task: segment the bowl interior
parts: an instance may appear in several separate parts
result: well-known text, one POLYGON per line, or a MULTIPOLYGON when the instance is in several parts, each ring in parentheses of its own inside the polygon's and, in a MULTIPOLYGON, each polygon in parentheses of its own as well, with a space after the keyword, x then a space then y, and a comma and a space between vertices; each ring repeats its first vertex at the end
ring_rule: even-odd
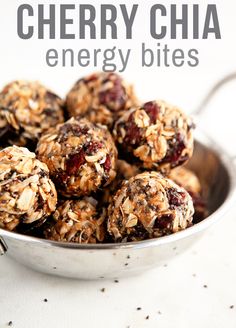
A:
POLYGON ((193 156, 189 162, 186 167, 194 171, 200 180, 202 186, 204 199, 207 201, 207 206, 209 213, 209 215, 213 213, 223 204, 229 194, 230 188, 231 183, 229 173, 220 155, 220 150, 216 151, 207 145, 195 140, 195 145, 194 152, 193 156))

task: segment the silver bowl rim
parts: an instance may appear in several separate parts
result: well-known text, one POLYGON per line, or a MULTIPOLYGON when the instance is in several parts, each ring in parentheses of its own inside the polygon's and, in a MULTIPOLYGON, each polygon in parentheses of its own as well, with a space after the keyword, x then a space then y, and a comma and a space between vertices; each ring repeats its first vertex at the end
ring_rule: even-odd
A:
POLYGON ((202 231, 220 219, 229 210, 232 205, 236 195, 236 167, 234 163, 234 159, 229 155, 207 135, 198 129, 197 134, 197 138, 195 140, 208 147, 217 154, 226 169, 229 176, 229 182, 230 184, 228 193, 224 202, 220 205, 218 209, 202 221, 184 230, 174 233, 170 235, 141 241, 120 243, 81 244, 53 241, 21 234, 4 230, 0 228, 0 237, 5 238, 4 237, 30 243, 38 244, 42 246, 49 246, 67 249, 92 250, 106 250, 129 249, 135 249, 159 246, 165 244, 172 243, 202 231))

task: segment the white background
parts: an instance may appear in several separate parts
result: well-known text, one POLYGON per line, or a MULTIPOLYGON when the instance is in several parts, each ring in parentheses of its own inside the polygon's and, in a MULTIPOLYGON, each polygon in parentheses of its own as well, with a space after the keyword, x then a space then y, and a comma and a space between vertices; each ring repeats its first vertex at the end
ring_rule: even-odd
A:
MULTIPOLYGON (((13 321, 13 326, 21 328, 30 327, 109 327, 120 328, 159 327, 163 328, 182 327, 197 327, 230 328, 236 327, 236 283, 235 237, 236 225, 235 218, 236 207, 219 223, 212 228, 198 244, 163 267, 139 277, 123 279, 117 284, 112 281, 88 282, 73 281, 47 276, 33 272, 13 262, 6 257, 0 257, 0 327, 6 327, 9 321, 13 321), (105 294, 99 290, 106 287, 105 294), (150 315, 149 320, 145 320, 146 315, 150 315), (42 302, 47 297, 48 303, 42 302), (140 306, 142 310, 135 310, 140 306)), ((58 35, 56 40, 38 40, 36 34, 32 40, 19 40, 16 31, 16 13, 18 5, 24 2, 13 0, 0 0, 0 86, 14 79, 38 79, 54 90, 63 97, 75 81, 80 77, 95 70, 92 66, 85 69, 77 66, 49 68, 45 62, 45 51, 50 48, 72 48, 76 51, 83 48, 131 47, 134 54, 123 77, 135 84, 139 97, 144 100, 163 98, 182 107, 189 112, 193 111, 212 85, 219 79, 236 69, 235 20, 236 4, 234 0, 210 1, 217 4, 222 36, 222 40, 172 41, 165 39, 161 43, 168 43, 171 48, 198 48, 200 63, 197 68, 141 68, 140 56, 141 41, 155 49, 157 42, 149 37, 148 29, 149 23, 149 10, 154 1, 135 1, 139 7, 134 27, 133 40, 125 41, 122 18, 118 19, 120 38, 118 42, 114 40, 103 41, 99 40, 99 28, 97 41, 60 41, 58 35)), ((201 121, 204 128, 210 134, 231 154, 236 154, 235 139, 235 97, 236 83, 231 83, 219 92, 208 106, 208 113, 201 121)), ((99 4, 104 3, 113 3, 118 5, 117 1, 83 1, 97 6, 97 23, 99 27, 99 4)), ((207 1, 193 1, 201 5, 200 26, 203 25, 207 1)), ((76 12, 70 15, 75 19, 75 29, 77 29, 76 12)), ((41 1, 39 3, 60 3, 60 1, 41 1)), ((161 1, 168 9, 171 1, 161 1)), ((130 6, 133 2, 126 0, 121 2, 130 6)), ((26 1, 35 6, 39 1, 26 1)), ((64 0, 63 4, 76 2, 64 0)), ((185 1, 191 7, 192 1, 185 1)))

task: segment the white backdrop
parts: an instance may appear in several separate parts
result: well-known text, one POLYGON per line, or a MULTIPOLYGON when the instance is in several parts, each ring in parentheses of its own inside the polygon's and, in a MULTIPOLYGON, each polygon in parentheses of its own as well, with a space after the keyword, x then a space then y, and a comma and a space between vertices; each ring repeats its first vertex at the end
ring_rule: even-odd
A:
MULTIPOLYGON (((155 48, 158 41, 151 38, 149 31, 149 8, 158 1, 151 0, 131 2, 127 0, 120 3, 126 3, 129 9, 133 3, 139 4, 134 26, 133 40, 124 41, 124 24, 119 11, 117 22, 121 37, 118 41, 114 40, 109 41, 97 39, 93 40, 58 40, 38 40, 36 36, 29 40, 22 40, 17 36, 16 15, 18 4, 27 3, 34 5, 38 3, 46 4, 51 3, 77 3, 70 0, 59 1, 47 0, 38 1, 32 0, 25 1, 11 0, 0 0, 0 38, 1 42, 0 63, 0 86, 10 80, 20 78, 39 79, 60 94, 63 97, 75 80, 84 75, 93 71, 93 67, 86 68, 70 67, 64 68, 60 67, 50 68, 45 64, 45 51, 50 48, 68 48, 79 49, 85 47, 89 49, 99 47, 105 48, 115 45, 119 47, 130 47, 134 53, 139 54, 140 42, 146 42, 151 48, 155 48)), ((234 0, 220 0, 209 2, 217 4, 222 40, 215 40, 211 37, 207 40, 183 40, 171 41, 167 38, 158 42, 168 43, 171 48, 199 48, 200 65, 196 68, 142 68, 140 64, 140 55, 133 56, 128 68, 124 75, 129 81, 134 82, 138 93, 142 99, 157 98, 164 98, 181 106, 188 110, 192 110, 209 87, 213 83, 223 75, 235 69, 236 47, 234 39, 234 32, 236 28, 235 14, 236 4, 234 0)), ((206 0, 196 1, 189 0, 184 2, 190 5, 196 3, 200 4, 200 31, 204 21, 206 5, 206 0)), ((97 7, 97 24, 99 28, 99 9, 101 3, 120 4, 116 0, 104 1, 97 1, 86 0, 78 3, 90 3, 97 7)), ((166 0, 163 2, 168 10, 170 3, 181 3, 177 1, 166 0)), ((67 14, 75 20, 75 28, 76 30, 76 11, 67 14)), ((59 31, 59 19, 57 19, 57 31, 59 31)), ((67 31, 70 32, 70 26, 67 31)))

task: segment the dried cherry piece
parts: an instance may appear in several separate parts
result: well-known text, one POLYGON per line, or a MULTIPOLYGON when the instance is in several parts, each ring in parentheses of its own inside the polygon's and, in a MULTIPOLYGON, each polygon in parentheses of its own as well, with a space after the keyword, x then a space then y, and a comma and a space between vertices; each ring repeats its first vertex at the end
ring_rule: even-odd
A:
POLYGON ((86 150, 86 154, 91 155, 97 152, 99 150, 97 149, 101 149, 103 146, 104 145, 100 142, 90 142, 86 150))
POLYGON ((179 192, 173 188, 169 188, 167 192, 168 202, 169 200, 170 207, 174 206, 177 207, 183 205, 185 201, 186 195, 186 193, 184 192, 179 192))
POLYGON ((111 110, 118 110, 123 108, 125 104, 126 98, 125 91, 122 85, 122 81, 118 76, 114 79, 110 79, 111 75, 107 78, 107 79, 102 82, 105 83, 111 81, 112 84, 113 82, 113 87, 107 90, 99 92, 99 102, 107 107, 111 110), (114 103, 118 104, 118 108, 113 108, 115 107, 111 104, 114 103))
POLYGON ((136 125, 134 121, 133 114, 131 114, 129 118, 127 123, 126 134, 124 140, 124 142, 130 145, 136 145, 140 144, 140 143, 142 139, 141 129, 136 125))
POLYGON ((161 217, 156 219, 154 226, 154 228, 161 229, 161 230, 166 229, 167 229, 172 222, 173 220, 172 214, 166 214, 161 217))
POLYGON ((182 152, 186 147, 183 137, 180 133, 177 133, 175 139, 169 143, 169 151, 168 151, 166 156, 163 161, 163 162, 167 162, 171 163, 172 167, 179 165, 185 162, 188 158, 188 156, 182 156, 182 152))
POLYGON ((107 154, 106 159, 103 165, 104 169, 104 170, 106 173, 110 171, 111 167, 111 159, 109 155, 108 156, 107 154))
POLYGON ((152 124, 156 123, 157 117, 160 111, 160 107, 158 106, 156 102, 152 101, 145 103, 143 106, 144 109, 148 115, 150 119, 150 121, 152 124))
POLYGON ((85 153, 83 149, 81 149, 78 153, 70 155, 66 162, 66 171, 68 175, 75 175, 78 171, 81 165, 83 165, 85 162, 85 153))

